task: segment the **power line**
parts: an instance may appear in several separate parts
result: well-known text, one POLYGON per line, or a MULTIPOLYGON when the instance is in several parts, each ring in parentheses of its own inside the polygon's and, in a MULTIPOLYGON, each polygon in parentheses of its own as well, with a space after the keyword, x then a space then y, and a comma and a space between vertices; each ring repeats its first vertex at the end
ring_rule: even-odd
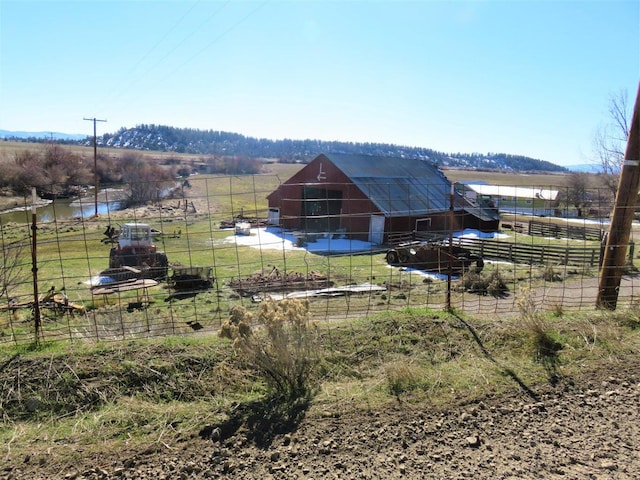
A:
MULTIPOLYGON (((186 65, 190 63, 196 58, 201 55, 213 45, 237 28, 267 4, 269 0, 265 0, 238 20, 216 36, 199 50, 184 61, 177 67, 171 70, 158 80, 153 83, 157 86, 159 83, 165 82, 177 72, 182 70, 186 65)), ((214 17, 220 13, 232 0, 227 0, 224 4, 205 19, 198 27, 193 30, 175 46, 164 54, 155 64, 142 73, 128 84, 129 87, 138 82, 179 48, 184 42, 190 38, 210 21, 214 17)), ((133 100, 127 104, 130 106, 137 100, 133 100)))
MULTIPOLYGON (((220 13, 232 0, 228 0, 212 13, 196 28, 190 31, 190 33, 180 41, 172 48, 166 51, 165 54, 150 67, 143 71, 136 77, 132 79, 114 95, 116 98, 124 91, 144 78, 148 73, 154 69, 179 48, 182 44, 205 26, 209 21, 220 13)), ((202 1, 198 0, 180 18, 141 58, 130 70, 128 75, 124 76, 129 79, 133 72, 153 51, 157 49, 162 42, 170 35, 195 7, 202 1)))
POLYGON ((243 23, 247 20, 268 3, 268 0, 266 0, 260 4, 254 9, 228 28, 222 32, 206 45, 167 75, 163 80, 167 79, 177 71, 182 70, 182 68, 199 56, 205 51, 209 49, 210 47, 243 23))

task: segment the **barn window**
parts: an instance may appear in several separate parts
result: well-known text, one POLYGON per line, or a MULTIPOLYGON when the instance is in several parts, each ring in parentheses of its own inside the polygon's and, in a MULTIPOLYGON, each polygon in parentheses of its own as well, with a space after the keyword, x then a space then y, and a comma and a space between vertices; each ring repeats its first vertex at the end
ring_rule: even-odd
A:
POLYGON ((415 230, 418 231, 426 231, 431 229, 431 225, 432 219, 430 218, 424 218, 416 220, 416 225, 415 230))

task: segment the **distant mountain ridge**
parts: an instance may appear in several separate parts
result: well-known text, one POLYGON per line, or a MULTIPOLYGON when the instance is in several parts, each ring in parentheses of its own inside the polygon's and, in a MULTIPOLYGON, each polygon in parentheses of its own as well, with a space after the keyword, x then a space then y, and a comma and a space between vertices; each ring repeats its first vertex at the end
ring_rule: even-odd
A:
MULTIPOLYGON (((239 134, 219 131, 180 128, 158 125, 147 125, 143 124, 132 128, 122 128, 115 133, 104 134, 97 139, 98 145, 103 147, 209 155, 247 156, 253 158, 276 158, 284 162, 308 161, 321 153, 333 153, 358 154, 423 159, 428 160, 439 166, 463 168, 490 169, 513 171, 535 171, 566 172, 567 168, 545 161, 523 156, 500 153, 460 153, 450 154, 426 148, 401 146, 381 143, 368 143, 286 139, 280 140, 260 139, 239 134)), ((92 145, 92 137, 84 136, 80 139, 59 137, 59 143, 87 145, 92 145)), ((40 141, 50 141, 48 133, 40 141)), ((29 141, 37 141, 30 137, 29 141)))
POLYGON ((56 132, 36 132, 16 131, 0 130, 0 138, 8 140, 27 140, 37 142, 44 140, 48 141, 67 140, 84 140, 88 135, 80 134, 71 134, 56 132))

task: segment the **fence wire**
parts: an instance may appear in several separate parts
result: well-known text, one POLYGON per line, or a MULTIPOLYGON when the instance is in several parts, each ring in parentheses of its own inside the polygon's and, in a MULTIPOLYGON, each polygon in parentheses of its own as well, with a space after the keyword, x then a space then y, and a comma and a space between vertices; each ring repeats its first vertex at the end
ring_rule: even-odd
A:
MULTIPOLYGON (((324 321, 359 318, 407 308, 444 309, 449 305, 466 316, 517 316, 517 299, 524 289, 541 311, 593 311, 598 290, 599 261, 612 205, 610 195, 598 191, 581 193, 594 200, 581 212, 569 201, 553 205, 554 215, 535 215, 535 210, 512 213, 502 210, 500 228, 495 232, 453 231, 454 243, 483 257, 484 267, 477 277, 503 280, 506 291, 469 286, 468 275, 455 274, 448 283, 446 263, 438 272, 387 264, 387 250, 395 248, 419 248, 421 238, 447 240, 447 230, 428 229, 439 222, 416 221, 409 193, 404 200, 409 227, 387 233, 383 244, 370 242, 369 220, 381 212, 373 210, 344 215, 359 199, 344 197, 338 210, 335 197, 317 197, 297 207, 299 218, 286 218, 290 222, 297 222, 304 228, 282 229, 283 217, 271 226, 267 198, 281 183, 281 178, 269 174, 249 176, 194 176, 165 192, 158 191, 156 200, 126 209, 120 186, 102 186, 98 204, 92 195, 75 199, 57 199, 37 209, 34 222, 29 197, 12 212, 0 214, 0 230, 3 253, 1 269, 0 342, 31 343, 37 333, 41 340, 78 340, 106 341, 216 332, 234 307, 242 306, 253 312, 264 298, 307 298, 313 320, 324 321), (198 266, 211 273, 211 285, 183 288, 165 280, 131 289, 96 289, 95 283, 110 266, 110 251, 117 245, 109 230, 121 231, 125 223, 148 223, 154 230, 154 245, 167 256, 169 281, 175 272, 198 266)), ((634 305, 638 287, 632 232, 628 258, 619 291, 618 309, 634 305)), ((454 210, 452 225, 461 212, 454 210)), ((564 198, 575 197, 568 190, 564 198)))

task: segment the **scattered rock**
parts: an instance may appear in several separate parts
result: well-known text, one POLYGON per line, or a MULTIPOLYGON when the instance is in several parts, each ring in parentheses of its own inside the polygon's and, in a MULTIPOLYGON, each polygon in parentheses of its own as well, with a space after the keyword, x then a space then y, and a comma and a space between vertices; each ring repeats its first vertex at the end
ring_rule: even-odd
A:
MULTIPOLYGON (((342 478, 349 480, 364 478, 613 478, 640 478, 640 459, 633 450, 640 442, 640 423, 636 421, 640 406, 640 384, 630 376, 640 370, 640 358, 635 364, 621 365, 587 379, 574 379, 578 387, 530 385, 537 398, 521 390, 485 398, 482 402, 438 408, 424 402, 373 411, 353 411, 343 408, 339 416, 316 406, 295 428, 270 438, 268 444, 258 444, 247 429, 240 429, 221 442, 212 442, 195 435, 167 448, 156 445, 137 451, 106 450, 99 455, 83 453, 71 459, 65 468, 59 460, 42 466, 38 460, 52 458, 41 449, 0 468, 0 479, 69 480, 137 479, 142 480, 202 480, 210 478, 253 480, 342 478)), ((47 440, 46 444, 54 450, 60 446, 47 440)))
POLYGON ((481 443, 479 436, 475 435, 472 435, 465 438, 465 444, 470 447, 475 448, 479 447, 481 443))

